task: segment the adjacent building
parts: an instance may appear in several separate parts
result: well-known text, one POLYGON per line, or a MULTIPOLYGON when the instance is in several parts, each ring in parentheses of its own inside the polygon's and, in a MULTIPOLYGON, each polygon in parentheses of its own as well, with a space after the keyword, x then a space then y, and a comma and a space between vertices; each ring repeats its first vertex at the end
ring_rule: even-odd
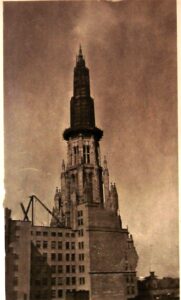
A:
POLYGON ((150 275, 141 280, 138 280, 138 295, 136 299, 139 300, 178 300, 180 299, 179 294, 179 278, 174 278, 168 277, 158 278, 155 274, 154 272, 150 272, 150 275))
POLYGON ((44 207, 53 215, 49 226, 35 226, 33 220, 33 200, 35 196, 33 194, 26 210, 22 204, 25 219, 20 221, 11 219, 10 210, 6 209, 6 286, 7 300, 65 299, 106 300, 120 300, 133 299, 137 294, 137 286, 136 269, 138 257, 135 248, 132 235, 128 232, 128 228, 123 228, 119 209, 118 196, 116 185, 109 182, 109 172, 106 157, 102 163, 100 152, 100 141, 103 135, 103 131, 96 127, 94 107, 94 102, 90 92, 89 70, 86 66, 82 51, 80 47, 74 71, 73 95, 70 102, 70 127, 64 130, 63 137, 67 144, 67 157, 66 162, 62 161, 61 180, 60 187, 56 188, 52 212, 41 202, 44 207), (29 220, 28 214, 31 208, 32 216, 29 220))

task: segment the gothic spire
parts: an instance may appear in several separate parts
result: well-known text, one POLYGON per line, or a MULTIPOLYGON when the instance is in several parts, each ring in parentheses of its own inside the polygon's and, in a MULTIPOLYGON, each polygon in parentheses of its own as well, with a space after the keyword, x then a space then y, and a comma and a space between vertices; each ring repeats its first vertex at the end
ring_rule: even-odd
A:
POLYGON ((103 131, 95 127, 95 122, 94 101, 90 95, 90 87, 89 70, 86 66, 85 61, 82 50, 81 45, 80 46, 76 61, 76 65, 74 68, 73 92, 71 100, 70 128, 64 131, 64 139, 68 140, 70 136, 72 137, 80 133, 85 134, 89 136, 93 134, 98 141, 102 137, 103 131))
POLYGON ((81 44, 80 43, 79 50, 79 57, 83 57, 81 44))

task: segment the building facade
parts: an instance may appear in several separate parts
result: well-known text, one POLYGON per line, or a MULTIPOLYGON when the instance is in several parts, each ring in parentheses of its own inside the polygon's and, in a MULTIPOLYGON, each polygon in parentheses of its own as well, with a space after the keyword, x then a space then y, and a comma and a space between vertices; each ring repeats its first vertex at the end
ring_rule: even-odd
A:
MULTIPOLYGON (((25 216, 23 221, 11 220, 10 212, 7 208, 6 229, 6 286, 7 300, 17 299, 21 300, 51 299, 120 300, 133 299, 137 293, 136 269, 138 257, 134 245, 133 239, 127 229, 122 227, 122 221, 119 213, 118 196, 116 185, 109 183, 109 174, 106 157, 101 164, 100 148, 99 144, 104 132, 96 127, 94 107, 94 101, 91 97, 90 90, 89 70, 86 66, 81 47, 76 60, 76 65, 74 69, 74 83, 73 96, 70 102, 70 127, 64 131, 63 136, 67 144, 67 162, 62 161, 61 180, 60 188, 56 188, 50 226, 34 226, 33 221, 33 211, 31 222, 27 215, 29 208, 23 209, 25 216)), ((31 203, 33 209, 33 199, 31 203)))

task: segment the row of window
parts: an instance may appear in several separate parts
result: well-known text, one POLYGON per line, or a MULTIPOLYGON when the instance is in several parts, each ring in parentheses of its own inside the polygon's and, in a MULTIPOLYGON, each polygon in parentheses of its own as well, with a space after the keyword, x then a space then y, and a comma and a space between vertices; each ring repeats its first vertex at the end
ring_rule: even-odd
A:
POLYGON ((69 249, 70 249, 74 250, 75 248, 75 242, 67 242, 63 243, 62 241, 53 241, 49 242, 47 241, 43 241, 37 240, 36 243, 36 247, 39 248, 47 249, 50 245, 51 247, 51 249, 63 249, 63 245, 65 246, 64 248, 68 250, 69 249))
MULTIPOLYGON (((54 237, 58 236, 59 237, 63 237, 63 233, 61 232, 54 232, 42 231, 44 232, 40 231, 35 231, 37 232, 31 231, 31 235, 42 236, 50 236, 54 237)), ((66 232, 65 235, 65 237, 75 237, 75 233, 73 232, 69 233, 71 232, 66 232)))
MULTIPOLYGON (((64 284, 69 285, 75 285, 76 283, 76 277, 65 277, 67 278, 61 277, 52 277, 51 280, 51 286, 62 285, 64 284)), ((46 278, 41 279, 43 280, 37 279, 34 281, 35 286, 47 286, 48 284, 48 279, 46 278)))
MULTIPOLYGON (((63 285, 64 283, 67 285, 76 285, 76 277, 56 277, 52 277, 51 280, 51 285, 63 285), (64 281, 65 279, 65 282, 64 281)), ((36 286, 47 286, 48 284, 48 278, 42 278, 42 280, 38 279, 35 279, 34 284, 36 286)), ((80 277, 79 279, 79 283, 80 285, 85 284, 85 279, 84 277, 80 277)), ((14 277, 13 283, 15 287, 16 286, 18 285, 18 277, 14 277)), ((133 289, 132 290, 133 292, 134 287, 128 287, 133 289)), ((31 284, 33 283, 31 280, 31 284)))
MULTIPOLYGON (((52 273, 57 273, 55 272, 62 273, 63 273, 64 267, 65 266, 60 265, 54 266, 56 265, 52 265, 51 268, 52 273)), ((66 273, 76 273, 76 266, 74 265, 66 265, 65 268, 66 273)), ((80 265, 79 267, 79 271, 80 273, 84 273, 85 271, 85 267, 84 265, 80 265)))
MULTIPOLYGON (((36 291, 36 292, 33 298, 38 299, 50 299, 49 292, 50 291, 36 291)), ((56 298, 61 299, 63 296, 63 291, 62 289, 56 290, 52 289, 51 292, 51 299, 56 298)), ((65 290, 68 292, 72 291, 72 292, 76 290, 67 290, 69 289, 65 290)))
POLYGON ((31 295, 31 299, 33 297, 33 299, 43 299, 44 300, 44 299, 50 299, 50 296, 51 296, 51 300, 52 298, 58 298, 58 299, 61 299, 63 297, 63 291, 61 290, 60 289, 57 291, 56 290, 51 290, 51 295, 50 295, 50 291, 49 290, 46 291, 46 290, 45 291, 36 291, 33 296, 31 295))
MULTIPOLYGON (((50 254, 50 259, 53 261, 62 261, 63 259, 63 254, 61 253, 50 253, 49 256, 50 254)), ((43 253, 43 255, 41 256, 37 256, 33 257, 34 262, 38 263, 39 262, 43 262, 47 261, 48 255, 47 253, 43 253)), ((65 256, 65 260, 68 261, 75 261, 75 253, 66 253, 65 256)), ((81 259, 79 257, 79 260, 84 260, 82 258, 82 253, 81 255, 81 259)), ((84 253, 83 256, 84 258, 84 253)), ((79 255, 80 257, 80 254, 79 255)))

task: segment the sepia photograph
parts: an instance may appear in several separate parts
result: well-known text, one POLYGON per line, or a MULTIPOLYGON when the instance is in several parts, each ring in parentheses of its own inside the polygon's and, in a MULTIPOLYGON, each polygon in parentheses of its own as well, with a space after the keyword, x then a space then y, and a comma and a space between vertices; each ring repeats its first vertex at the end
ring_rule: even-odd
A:
POLYGON ((123 0, 116 1, 3 1, 4 138, 4 181, 5 195, 4 204, 5 226, 4 230, 5 248, 5 286, 6 300, 179 300, 179 222, 178 199, 178 122, 177 57, 177 0, 123 0))

